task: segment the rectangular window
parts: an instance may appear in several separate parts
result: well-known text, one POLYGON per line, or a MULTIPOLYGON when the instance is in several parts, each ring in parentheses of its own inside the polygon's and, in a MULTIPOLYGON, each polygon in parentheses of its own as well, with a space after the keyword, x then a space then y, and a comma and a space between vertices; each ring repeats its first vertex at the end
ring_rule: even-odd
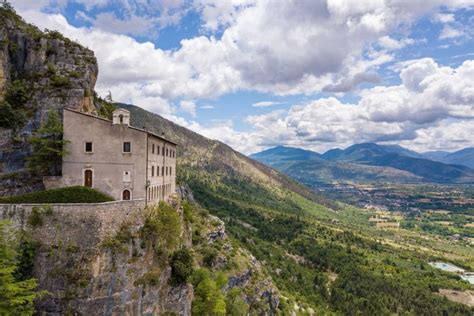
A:
POLYGON ((168 176, 168 167, 166 167, 166 176, 168 176))
POLYGON ((161 146, 157 145, 157 153, 159 156, 160 152, 160 147, 161 146))
POLYGON ((131 182, 131 172, 129 171, 123 171, 123 182, 131 182))
POLYGON ((172 175, 172 167, 170 167, 170 175, 172 175))
POLYGON ((165 148, 163 145, 162 150, 162 154, 164 157, 165 153, 165 148))
POLYGON ((129 142, 124 142, 123 145, 123 152, 126 153, 130 153, 131 151, 131 143, 129 142))
POLYGON ((154 175, 154 166, 152 166, 151 169, 151 177, 155 176, 154 175))
POLYGON ((93 149, 92 142, 86 142, 85 145, 85 152, 90 153, 94 152, 93 151, 93 149))
POLYGON ((157 166, 157 176, 159 176, 159 166, 157 166))
POLYGON ((168 149, 166 149, 166 155, 168 158, 169 154, 168 149))
POLYGON ((155 150, 155 146, 156 145, 152 144, 152 154, 154 154, 155 150))
POLYGON ((161 171, 163 177, 164 175, 164 167, 162 167, 162 173, 161 171))

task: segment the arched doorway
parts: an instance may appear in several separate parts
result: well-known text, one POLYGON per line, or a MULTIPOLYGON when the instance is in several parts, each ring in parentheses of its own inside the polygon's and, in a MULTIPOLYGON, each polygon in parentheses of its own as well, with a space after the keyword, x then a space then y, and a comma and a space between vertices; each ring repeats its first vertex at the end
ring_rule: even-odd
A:
POLYGON ((122 196, 122 200, 130 200, 131 198, 131 194, 130 190, 126 189, 124 191, 123 189, 122 196))
POLYGON ((93 171, 89 169, 85 170, 84 171, 84 186, 88 187, 92 187, 93 185, 93 171))

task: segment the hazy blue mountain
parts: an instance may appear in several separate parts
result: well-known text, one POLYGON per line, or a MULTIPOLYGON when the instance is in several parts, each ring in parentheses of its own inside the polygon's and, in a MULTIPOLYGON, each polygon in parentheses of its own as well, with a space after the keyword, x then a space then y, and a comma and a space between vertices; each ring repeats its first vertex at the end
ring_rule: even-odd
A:
POLYGON ((474 169, 474 147, 469 147, 471 148, 466 148, 452 153, 448 152, 438 151, 440 152, 428 152, 423 154, 423 156, 429 159, 445 163, 452 164, 457 164, 466 166, 474 169))
POLYGON ((453 164, 459 164, 464 165, 471 168, 474 168, 474 147, 469 147, 471 148, 467 148, 451 153, 445 157, 446 161, 447 162, 453 164))
MULTIPOLYGON (((295 148, 277 147, 250 156, 259 161, 267 164, 286 173, 304 183, 333 181, 337 180, 407 182, 469 183, 474 183, 474 170, 462 165, 448 164, 423 158, 423 155, 396 145, 380 145, 373 143, 354 144, 346 149, 332 149, 321 155, 317 153, 295 148)), ((466 151, 456 156, 460 160, 468 158, 471 151, 466 151)))
POLYGON ((422 156, 424 155, 417 152, 403 147, 399 145, 378 145, 386 149, 388 152, 395 153, 409 157, 416 158, 425 158, 422 156))
POLYGON ((332 149, 323 154, 321 158, 328 160, 351 161, 363 163, 366 161, 371 161, 372 157, 386 154, 393 153, 408 157, 417 158, 423 158, 423 155, 398 145, 380 145, 373 143, 362 143, 360 144, 355 144, 343 150, 338 148, 336 149, 332 149))
POLYGON ((278 146, 273 148, 257 153, 250 155, 251 158, 263 163, 271 166, 278 167, 277 169, 285 168, 291 165, 296 162, 302 161, 315 160, 319 160, 324 161, 319 153, 312 151, 299 148, 290 147, 282 146, 278 146))
POLYGON ((430 151, 422 154, 425 159, 429 159, 431 160, 443 162, 443 160, 446 156, 450 154, 450 152, 444 151, 430 151))

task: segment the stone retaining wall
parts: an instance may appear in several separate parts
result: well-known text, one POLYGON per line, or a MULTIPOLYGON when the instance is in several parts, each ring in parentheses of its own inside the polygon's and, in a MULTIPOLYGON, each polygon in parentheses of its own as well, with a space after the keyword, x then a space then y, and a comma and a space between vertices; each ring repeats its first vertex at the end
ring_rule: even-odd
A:
MULTIPOLYGON (((101 239, 106 235, 117 230, 123 222, 133 222, 137 215, 145 208, 146 204, 144 199, 127 201, 116 201, 101 203, 81 203, 59 204, 0 204, 0 219, 12 221, 17 226, 24 228, 33 209, 36 208, 39 210, 47 208, 53 211, 52 213, 66 220, 61 222, 74 223, 74 226, 83 226, 80 228, 86 228, 87 224, 92 222, 101 225, 89 232, 95 234, 97 238, 101 239)), ((78 227, 71 227, 72 232, 78 227)))

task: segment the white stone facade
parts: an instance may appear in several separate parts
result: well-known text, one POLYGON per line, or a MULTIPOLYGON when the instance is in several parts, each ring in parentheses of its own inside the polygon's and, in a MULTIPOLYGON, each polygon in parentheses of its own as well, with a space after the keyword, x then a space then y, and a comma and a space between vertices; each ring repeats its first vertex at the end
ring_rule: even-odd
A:
POLYGON ((63 115, 64 133, 64 138, 67 142, 66 147, 67 155, 63 158, 61 186, 81 185, 89 186, 108 194, 117 200, 145 199, 149 203, 155 203, 162 200, 167 200, 176 188, 176 144, 158 135, 130 126, 130 112, 124 109, 114 111, 112 121, 73 110, 64 109, 63 115))

